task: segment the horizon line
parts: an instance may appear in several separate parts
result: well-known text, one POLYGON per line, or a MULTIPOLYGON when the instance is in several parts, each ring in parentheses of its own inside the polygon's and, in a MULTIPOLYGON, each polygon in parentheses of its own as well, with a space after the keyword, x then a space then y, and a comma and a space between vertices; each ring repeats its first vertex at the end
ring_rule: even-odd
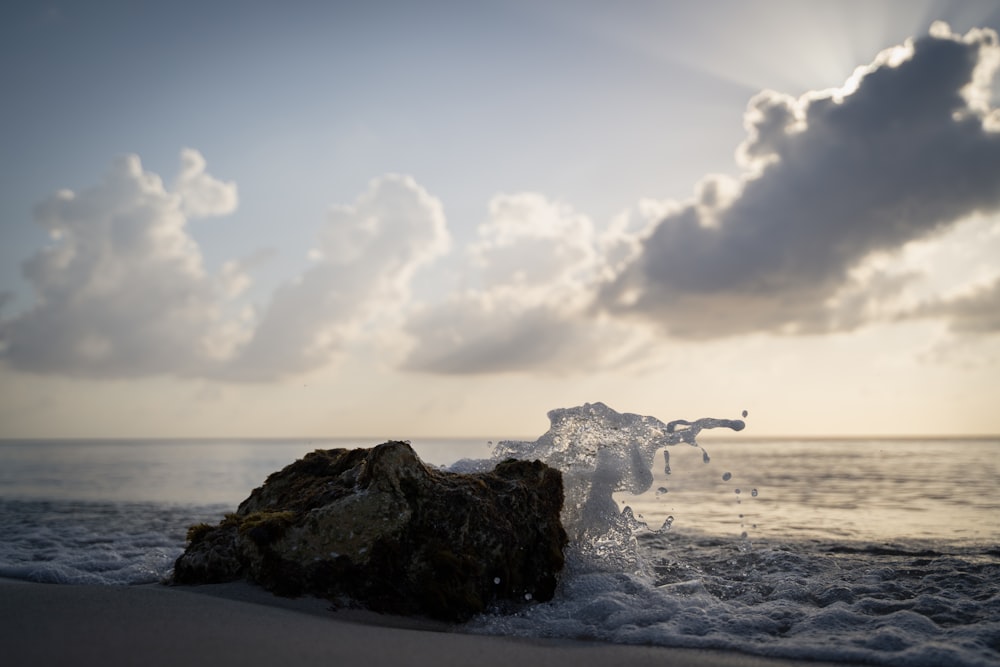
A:
MULTIPOLYGON (((55 441, 78 442, 169 441, 197 440, 212 441, 311 441, 381 440, 378 444, 393 441, 413 442, 423 440, 452 441, 466 441, 481 440, 483 444, 512 440, 532 442, 539 437, 502 437, 457 435, 437 436, 424 435, 404 437, 351 435, 229 435, 137 436, 125 435, 121 436, 0 436, 0 443, 19 442, 50 442, 55 441)), ((799 435, 751 435, 743 436, 737 433, 713 434, 703 432, 697 440, 760 442, 765 441, 819 441, 908 440, 1000 440, 1000 433, 988 434, 885 434, 799 435)))

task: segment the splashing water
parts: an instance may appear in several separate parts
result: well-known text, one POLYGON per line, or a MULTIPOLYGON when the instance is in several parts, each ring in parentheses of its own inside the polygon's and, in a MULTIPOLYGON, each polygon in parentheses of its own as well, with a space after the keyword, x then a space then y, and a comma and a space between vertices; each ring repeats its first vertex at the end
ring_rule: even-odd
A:
MULTIPOLYGON (((776 538, 751 546, 746 528, 758 529, 742 503, 758 499, 758 490, 742 469, 710 475, 737 508, 740 538, 719 538, 697 531, 671 531, 673 516, 669 515, 658 530, 650 530, 639 513, 615 503, 626 493, 641 494, 657 481, 651 469, 661 450, 664 476, 671 477, 669 447, 682 442, 699 448, 696 438, 704 428, 744 429, 741 420, 706 419, 665 423, 651 417, 618 413, 600 403, 549 412, 551 429, 535 442, 500 442, 491 462, 508 457, 540 459, 563 471, 565 494, 563 523, 570 537, 565 568, 554 600, 511 615, 486 614, 466 627, 473 632, 530 637, 588 638, 619 643, 734 649, 747 653, 787 658, 901 666, 995 667, 1000 664, 1000 555, 990 534, 990 546, 964 548, 906 539, 899 545, 846 541, 855 533, 838 531, 831 541, 776 538)), ((830 470, 812 460, 811 446, 801 452, 799 467, 820 487, 830 479, 830 470)), ((826 490, 803 489, 805 500, 822 504, 835 497, 826 490)), ((865 520, 892 509, 883 501, 865 520)), ((631 505, 642 510, 645 499, 637 498, 631 505)), ((657 486, 657 496, 667 493, 667 486, 657 486)), ((792 536, 802 528, 785 525, 792 536)), ((980 488, 992 489, 992 478, 980 488)), ((880 488, 849 485, 848 489, 880 488)))
MULTIPOLYGON (((742 420, 704 418, 693 421, 677 420, 665 423, 653 417, 618 412, 599 402, 572 408, 557 409, 549 412, 550 429, 534 442, 516 441, 501 441, 494 447, 493 462, 510 458, 539 459, 561 471, 564 479, 565 499, 562 521, 572 544, 569 561, 576 568, 640 572, 646 569, 637 553, 635 533, 648 527, 627 506, 620 511, 613 497, 614 492, 626 491, 634 495, 642 494, 653 485, 652 467, 657 451, 681 443, 701 448, 705 464, 709 462, 709 455, 695 440, 703 429, 728 428, 738 432, 746 426, 742 420)), ((664 450, 665 473, 670 474, 669 454, 664 450)), ((659 529, 664 532, 670 529, 670 520, 659 529)))

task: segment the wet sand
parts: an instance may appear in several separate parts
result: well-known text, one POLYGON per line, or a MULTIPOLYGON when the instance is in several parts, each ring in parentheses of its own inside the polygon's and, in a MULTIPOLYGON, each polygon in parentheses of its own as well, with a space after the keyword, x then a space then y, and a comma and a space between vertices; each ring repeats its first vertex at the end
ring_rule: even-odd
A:
POLYGON ((243 583, 192 587, 171 587, 155 584, 123 587, 40 584, 0 579, 0 654, 4 665, 66 665, 104 667, 141 664, 145 667, 187 665, 237 666, 268 665, 372 665, 417 666, 476 665, 482 667, 543 665, 583 667, 611 666, 774 667, 819 667, 827 663, 763 658, 734 652, 617 645, 582 641, 525 639, 464 634, 440 623, 353 610, 332 610, 329 603, 318 599, 284 599, 243 583))

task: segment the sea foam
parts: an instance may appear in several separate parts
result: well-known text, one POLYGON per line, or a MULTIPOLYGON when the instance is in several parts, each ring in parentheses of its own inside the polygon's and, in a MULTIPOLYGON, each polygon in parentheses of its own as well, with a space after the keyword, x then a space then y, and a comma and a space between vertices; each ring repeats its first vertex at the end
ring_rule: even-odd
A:
MULTIPOLYGON (((620 508, 614 497, 615 492, 643 493, 653 482, 652 466, 657 452, 664 450, 664 474, 671 475, 668 447, 682 442, 699 448, 696 437, 705 428, 743 429, 744 421, 712 419, 664 423, 652 417, 618 413, 599 403, 550 412, 551 430, 534 442, 500 442, 493 458, 538 458, 563 470, 566 489, 564 521, 571 536, 566 570, 554 601, 510 615, 483 615, 467 628, 475 632, 532 637, 584 638, 619 643, 726 649, 778 657, 912 666, 983 666, 1000 664, 1000 551, 987 549, 940 549, 832 544, 809 541, 753 544, 744 533, 734 538, 698 537, 695 529, 682 538, 670 532, 671 519, 655 531, 637 518, 629 505, 620 508)), ((720 475, 726 483, 734 477, 728 470, 720 475)))
POLYGON ((48 583, 73 584, 122 585, 152 583, 164 579, 183 550, 187 526, 200 521, 216 521, 228 507, 221 505, 198 506, 145 503, 115 503, 60 500, 0 499, 0 532, 4 537, 0 551, 0 577, 48 583))

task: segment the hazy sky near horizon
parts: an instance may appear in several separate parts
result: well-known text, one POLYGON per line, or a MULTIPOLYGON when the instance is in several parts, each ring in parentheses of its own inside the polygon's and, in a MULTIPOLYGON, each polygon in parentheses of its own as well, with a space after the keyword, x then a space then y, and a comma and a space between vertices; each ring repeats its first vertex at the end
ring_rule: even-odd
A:
POLYGON ((536 436, 547 428, 546 410, 594 401, 660 418, 733 417, 749 410, 747 435, 1000 434, 1000 98, 1000 5, 991 1, 513 2, 176 2, 6 3, 0 19, 0 437, 361 436, 367 437, 536 436))

